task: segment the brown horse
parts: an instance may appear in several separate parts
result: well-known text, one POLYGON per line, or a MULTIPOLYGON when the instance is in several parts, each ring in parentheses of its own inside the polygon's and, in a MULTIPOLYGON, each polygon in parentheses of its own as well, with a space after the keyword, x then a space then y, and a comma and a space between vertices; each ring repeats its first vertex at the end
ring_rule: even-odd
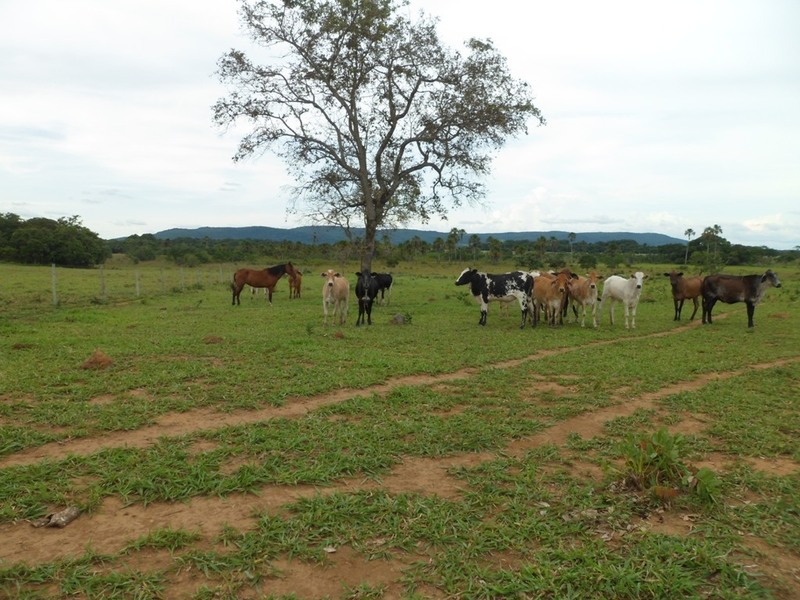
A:
POLYGON ((280 279, 287 274, 291 277, 295 277, 296 271, 291 262, 274 266, 260 270, 244 268, 238 270, 234 273, 233 280, 231 284, 232 294, 232 305, 240 304, 240 293, 245 284, 255 288, 267 288, 269 303, 272 304, 272 297, 275 286, 280 279))

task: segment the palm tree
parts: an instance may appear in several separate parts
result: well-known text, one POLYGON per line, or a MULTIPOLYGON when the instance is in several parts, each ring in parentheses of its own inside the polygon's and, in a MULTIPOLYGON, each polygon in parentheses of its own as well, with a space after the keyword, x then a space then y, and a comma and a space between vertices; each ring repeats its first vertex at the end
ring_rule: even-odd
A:
POLYGON ((685 255, 685 259, 684 264, 687 265, 688 263, 689 244, 691 240, 691 238, 695 236, 695 231, 689 227, 684 233, 687 238, 687 245, 685 255))
POLYGON ((573 261, 573 243, 574 243, 576 239, 576 235, 574 232, 570 232, 567 237, 569 243, 570 251, 570 262, 572 265, 573 261))

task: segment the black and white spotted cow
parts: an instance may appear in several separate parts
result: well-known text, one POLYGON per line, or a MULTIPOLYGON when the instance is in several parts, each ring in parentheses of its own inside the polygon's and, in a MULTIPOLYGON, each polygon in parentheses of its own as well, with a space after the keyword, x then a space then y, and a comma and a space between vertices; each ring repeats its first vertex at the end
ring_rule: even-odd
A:
POLYGON ((481 307, 480 325, 486 325, 488 310, 488 302, 493 301, 500 301, 507 302, 517 299, 521 309, 521 328, 525 327, 533 284, 533 278, 529 273, 518 271, 502 274, 490 274, 473 269, 464 269, 454 284, 458 286, 469 284, 471 293, 481 307))

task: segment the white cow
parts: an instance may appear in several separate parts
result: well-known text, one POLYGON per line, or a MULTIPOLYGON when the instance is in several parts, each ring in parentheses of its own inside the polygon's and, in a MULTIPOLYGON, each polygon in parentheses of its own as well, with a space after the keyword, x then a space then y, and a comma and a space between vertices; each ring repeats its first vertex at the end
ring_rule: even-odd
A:
POLYGON ((611 324, 614 325, 614 305, 617 301, 622 302, 624 307, 625 319, 625 328, 629 329, 629 313, 630 315, 630 328, 635 328, 636 312, 638 303, 641 293, 643 281, 647 276, 639 270, 628 279, 615 275, 608 277, 604 283, 601 301, 603 307, 610 299, 610 316, 611 324))
POLYGON ((332 307, 332 319, 335 323, 337 314, 339 315, 339 325, 343 325, 346 320, 348 310, 349 292, 349 282, 337 272, 329 268, 326 272, 320 273, 325 280, 322 290, 322 294, 324 315, 324 325, 328 324, 329 307, 332 307))

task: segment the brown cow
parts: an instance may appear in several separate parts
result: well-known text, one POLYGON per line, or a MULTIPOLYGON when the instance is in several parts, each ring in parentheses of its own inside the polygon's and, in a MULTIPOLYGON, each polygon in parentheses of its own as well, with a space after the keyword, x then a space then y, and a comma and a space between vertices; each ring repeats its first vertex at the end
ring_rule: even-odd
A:
POLYGON ((563 322, 562 306, 567 302, 567 283, 578 276, 566 269, 565 269, 557 274, 542 274, 535 278, 532 292, 533 308, 533 324, 536 325, 540 319, 540 312, 544 311, 546 321, 552 326, 563 322))
POLYGON ((674 317, 674 321, 680 321, 682 309, 685 300, 692 300, 694 305, 694 310, 689 320, 693 320, 698 309, 700 295, 703 278, 698 276, 683 277, 683 273, 673 270, 668 273, 664 273, 670 280, 675 312, 674 317))
POLYGON ((325 281, 322 289, 322 293, 324 316, 324 324, 327 325, 328 321, 329 307, 332 307, 333 311, 332 318, 334 322, 338 311, 340 326, 345 323, 348 310, 349 294, 349 282, 337 272, 331 269, 321 274, 325 281))
POLYGON ((781 288, 781 283, 774 271, 768 270, 762 275, 737 276, 720 274, 709 275, 703 280, 702 289, 702 305, 703 311, 702 320, 703 324, 712 324, 711 314, 713 307, 718 300, 727 303, 745 302, 747 306, 748 322, 749 329, 754 327, 753 318, 755 305, 759 303, 764 294, 769 287, 781 288))
POLYGON ((572 302, 574 311, 577 319, 577 307, 580 306, 582 310, 582 314, 580 322, 581 327, 585 327, 585 322, 587 311, 587 306, 591 306, 591 311, 593 327, 598 328, 597 316, 598 294, 598 289, 597 284, 602 275, 598 275, 595 271, 592 271, 585 277, 578 276, 577 279, 570 279, 568 283, 568 295, 572 302))

